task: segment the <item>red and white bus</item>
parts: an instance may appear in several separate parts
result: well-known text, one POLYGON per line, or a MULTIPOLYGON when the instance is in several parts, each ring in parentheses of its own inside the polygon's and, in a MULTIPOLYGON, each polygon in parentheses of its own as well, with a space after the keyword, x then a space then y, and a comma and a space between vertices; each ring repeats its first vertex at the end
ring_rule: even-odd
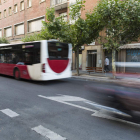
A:
POLYGON ((71 69, 72 49, 72 45, 71 44, 59 42, 55 40, 43 40, 41 41, 31 42, 27 43, 17 44, 1 44, 0 47, 0 74, 3 74, 16 77, 14 78, 17 79, 21 79, 19 78, 28 79, 42 81, 57 79, 67 78, 71 77, 72 74, 71 69))

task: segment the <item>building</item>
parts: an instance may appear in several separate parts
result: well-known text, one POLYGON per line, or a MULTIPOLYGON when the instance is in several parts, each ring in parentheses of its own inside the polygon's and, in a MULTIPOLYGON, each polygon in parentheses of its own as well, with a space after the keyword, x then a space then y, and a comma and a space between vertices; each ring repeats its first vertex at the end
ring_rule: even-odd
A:
MULTIPOLYGON (((27 0, 0 0, 0 37, 5 36, 10 42, 11 43, 20 43, 22 38, 35 32, 39 32, 41 30, 42 26, 42 21, 46 20, 45 15, 46 17, 46 8, 49 7, 54 7, 56 16, 60 16, 63 15, 64 19, 67 20, 69 19, 71 23, 74 21, 70 20, 69 13, 69 8, 68 8, 73 2, 74 4, 76 0, 27 0)), ((110 61, 110 68, 111 70, 111 66, 112 56, 110 51, 109 53, 103 49, 101 45, 96 42, 94 42, 90 44, 85 46, 81 46, 81 49, 79 53, 79 65, 80 69, 85 70, 86 70, 87 65, 89 67, 103 67, 104 69, 104 59, 106 55, 109 57, 110 61)), ((120 50, 116 55, 116 60, 121 62, 128 61, 126 62, 132 61, 136 61, 140 62, 140 57, 139 59, 140 54, 139 52, 140 48, 140 44, 133 44, 131 45, 127 45, 120 50), (135 54, 133 59, 132 60, 128 54, 132 54, 131 55, 135 54)), ((86 0, 85 7, 85 11, 81 11, 81 17, 85 19, 85 13, 88 11, 92 10, 96 5, 98 0, 86 0)), ((123 67, 125 68, 118 68, 116 69, 120 72, 125 72, 132 71, 137 72, 140 70, 138 69, 133 69, 127 68, 123 67)), ((74 51, 73 50, 72 59, 72 69, 76 69, 76 56, 74 51)), ((102 31, 101 35, 105 35, 102 31)))
MULTIPOLYGON (((45 16, 46 14, 46 8, 49 7, 54 7, 56 16, 60 16, 63 15, 65 20, 66 20, 70 19, 69 14, 69 5, 75 2, 77 0, 68 0, 70 1, 64 0, 0 0, 0 37, 5 36, 10 42, 11 43, 17 43, 21 42, 21 39, 26 36, 24 35, 29 35, 35 32, 37 32, 41 30, 42 24, 41 20, 46 20, 45 16)), ((80 62, 80 68, 84 70, 86 69, 86 66, 93 66, 102 67, 102 52, 101 45, 97 45, 94 41, 92 44, 83 47, 83 51, 80 51, 79 57, 80 59, 79 64, 80 62)), ((95 5, 96 7, 97 1, 98 0, 87 0, 85 4, 85 11, 81 11, 81 17, 85 19, 85 12, 89 11, 91 8, 91 11, 95 5)), ((76 65, 75 52, 73 52, 73 59, 72 68, 75 69, 76 65)), ((70 20, 70 22, 74 22, 72 21, 70 20)))
POLYGON ((50 4, 50 1, 44 0, 0 0, 0 37, 4 36, 12 43, 22 42, 21 41, 21 37, 22 39, 25 35, 30 34, 34 32, 40 31, 42 26, 42 20, 45 20, 46 6, 47 8, 50 4))

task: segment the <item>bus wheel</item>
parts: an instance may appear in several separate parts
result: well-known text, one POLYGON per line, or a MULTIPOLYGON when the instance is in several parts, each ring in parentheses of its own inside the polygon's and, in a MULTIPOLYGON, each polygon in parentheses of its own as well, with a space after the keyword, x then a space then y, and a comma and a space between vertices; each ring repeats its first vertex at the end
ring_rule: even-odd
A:
POLYGON ((19 80, 20 78, 20 73, 18 69, 16 69, 14 73, 14 76, 16 80, 19 80))

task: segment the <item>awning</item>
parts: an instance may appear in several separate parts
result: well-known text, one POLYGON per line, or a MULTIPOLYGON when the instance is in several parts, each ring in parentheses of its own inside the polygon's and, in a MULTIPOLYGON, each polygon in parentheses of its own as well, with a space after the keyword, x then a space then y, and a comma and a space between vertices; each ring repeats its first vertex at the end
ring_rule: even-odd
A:
MULTIPOLYGON (((127 44, 119 47, 119 49, 140 49, 140 43, 137 43, 133 44, 127 44)), ((102 48, 105 49, 107 49, 107 47, 102 48)))
POLYGON ((120 47, 118 48, 123 49, 140 49, 140 43, 136 43, 134 44, 127 44, 120 47))

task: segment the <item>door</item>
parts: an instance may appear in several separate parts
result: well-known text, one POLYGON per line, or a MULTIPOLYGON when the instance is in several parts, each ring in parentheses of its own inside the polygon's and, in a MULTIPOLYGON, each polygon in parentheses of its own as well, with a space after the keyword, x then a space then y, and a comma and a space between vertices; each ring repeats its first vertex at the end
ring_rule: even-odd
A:
POLYGON ((96 67, 97 55, 97 51, 93 50, 89 51, 88 52, 88 67, 96 67))

